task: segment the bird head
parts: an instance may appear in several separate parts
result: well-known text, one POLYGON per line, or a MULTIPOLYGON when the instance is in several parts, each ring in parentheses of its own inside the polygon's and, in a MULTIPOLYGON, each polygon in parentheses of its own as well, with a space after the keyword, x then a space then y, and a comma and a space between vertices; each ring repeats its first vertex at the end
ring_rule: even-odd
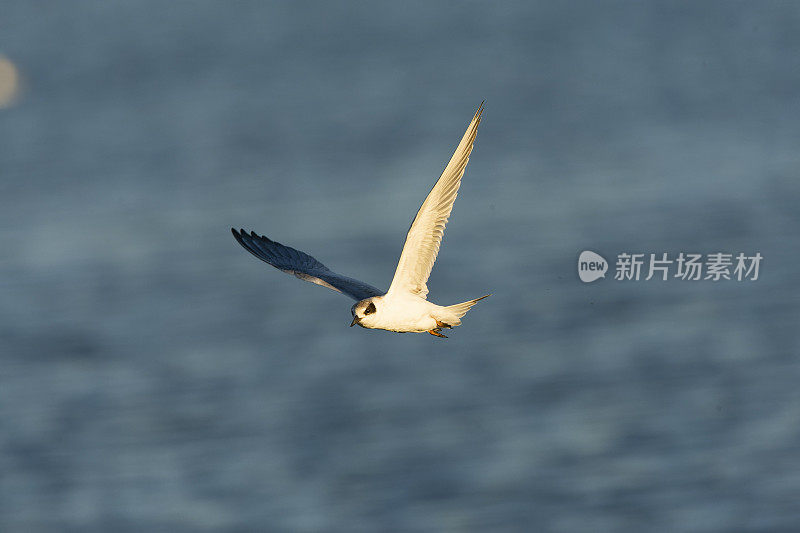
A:
POLYGON ((357 324, 362 327, 369 328, 377 311, 376 302, 377 298, 369 298, 358 302, 351 307, 351 312, 353 319, 349 327, 351 327, 357 324))

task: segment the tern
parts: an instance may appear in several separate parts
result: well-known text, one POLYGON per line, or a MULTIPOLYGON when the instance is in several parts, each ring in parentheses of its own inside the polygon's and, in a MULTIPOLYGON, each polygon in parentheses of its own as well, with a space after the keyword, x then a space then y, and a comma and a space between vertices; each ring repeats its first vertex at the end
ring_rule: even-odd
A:
POLYGON ((352 320, 350 326, 358 325, 370 329, 381 329, 396 332, 426 332, 438 337, 447 338, 441 332, 443 328, 452 328, 461 324, 461 319, 476 303, 490 295, 449 306, 439 306, 427 300, 427 282, 438 253, 445 228, 451 213, 475 140, 483 109, 481 103, 449 162, 418 211, 408 231, 395 274, 388 291, 384 292, 364 282, 336 273, 308 254, 252 232, 231 228, 233 235, 240 245, 259 259, 300 279, 343 293, 357 301, 351 308, 352 320))

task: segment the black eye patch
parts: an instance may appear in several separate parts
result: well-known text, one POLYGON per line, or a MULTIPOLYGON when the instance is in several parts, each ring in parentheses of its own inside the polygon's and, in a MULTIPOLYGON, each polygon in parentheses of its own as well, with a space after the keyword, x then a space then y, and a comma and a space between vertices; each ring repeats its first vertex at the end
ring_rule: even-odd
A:
POLYGON ((376 308, 374 304, 375 303, 370 302, 368 306, 366 308, 364 312, 365 315, 368 315, 376 312, 376 308))

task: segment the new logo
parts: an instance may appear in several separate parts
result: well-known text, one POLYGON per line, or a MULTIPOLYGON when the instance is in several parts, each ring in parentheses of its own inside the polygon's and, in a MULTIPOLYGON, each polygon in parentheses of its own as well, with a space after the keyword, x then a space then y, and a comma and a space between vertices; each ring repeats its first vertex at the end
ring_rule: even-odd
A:
POLYGON ((592 251, 582 251, 578 259, 578 274, 581 280, 586 283, 592 282, 600 278, 604 278, 605 274, 608 269, 608 263, 602 256, 592 251))

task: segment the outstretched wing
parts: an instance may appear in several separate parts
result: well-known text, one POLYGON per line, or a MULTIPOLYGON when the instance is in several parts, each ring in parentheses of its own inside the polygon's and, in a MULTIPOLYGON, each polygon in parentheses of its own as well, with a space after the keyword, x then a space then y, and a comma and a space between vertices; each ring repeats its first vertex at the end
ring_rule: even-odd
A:
POLYGON ((450 161, 419 210, 409 230, 389 292, 404 291, 425 298, 429 292, 426 284, 438 254, 444 230, 452 210, 473 145, 481 118, 483 107, 482 103, 472 120, 450 161))
POLYGON ((285 272, 292 274, 300 279, 323 286, 342 293, 358 301, 383 294, 378 289, 360 281, 335 273, 314 258, 303 252, 283 245, 264 236, 260 236, 253 232, 249 234, 242 229, 238 232, 232 227, 233 235, 242 246, 256 257, 285 272))

